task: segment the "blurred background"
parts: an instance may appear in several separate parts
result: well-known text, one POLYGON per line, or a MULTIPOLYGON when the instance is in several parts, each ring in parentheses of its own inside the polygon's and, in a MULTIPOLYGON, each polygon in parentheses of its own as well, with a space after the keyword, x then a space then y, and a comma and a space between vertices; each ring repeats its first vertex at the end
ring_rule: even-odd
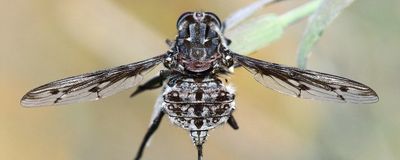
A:
MULTIPOLYGON (((165 38, 174 38, 176 31, 175 26, 177 18, 185 11, 213 11, 223 19, 236 10, 254 1, 251 0, 216 1, 212 0, 192 1, 171 0, 167 1, 111 0, 0 0, 0 58, 1 62, 0 95, 0 160, 127 160, 133 158, 147 129, 155 100, 160 90, 149 91, 133 98, 127 98, 134 89, 130 89, 114 96, 99 101, 82 103, 56 107, 24 108, 19 105, 20 98, 29 90, 40 85, 57 79, 141 60, 164 53, 167 49, 165 38)), ((205 159, 256 160, 389 160, 400 159, 400 109, 398 99, 400 95, 400 61, 400 13, 398 0, 359 0, 354 3, 341 14, 325 32, 322 38, 314 49, 308 65, 309 69, 340 75, 365 83, 374 89, 380 95, 380 100, 377 104, 359 105, 297 99, 277 93, 258 84, 246 70, 238 69, 231 79, 237 90, 237 109, 234 114, 240 127, 237 132, 226 125, 211 132, 208 141, 205 145, 205 159)), ((197 153, 186 130, 172 126, 166 116, 142 158, 148 160, 170 159, 179 160, 195 159, 197 153)), ((306 19, 286 29, 284 37, 251 56, 268 61, 296 66, 296 50, 305 28, 306 19)), ((264 8, 260 13, 283 13, 308 1, 302 0, 289 0, 264 8)), ((149 78, 158 73, 153 71, 145 78, 149 78)))

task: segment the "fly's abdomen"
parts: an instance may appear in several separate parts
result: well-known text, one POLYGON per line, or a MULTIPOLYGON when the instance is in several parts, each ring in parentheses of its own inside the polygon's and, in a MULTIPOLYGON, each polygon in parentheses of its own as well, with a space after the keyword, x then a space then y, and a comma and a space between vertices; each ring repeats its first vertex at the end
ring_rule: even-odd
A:
POLYGON ((165 89, 163 96, 164 97, 163 108, 166 114, 169 115, 170 119, 175 125, 188 130, 193 133, 192 138, 198 138, 200 142, 206 139, 201 135, 204 135, 203 131, 207 131, 216 127, 226 122, 231 115, 235 107, 233 90, 228 87, 225 87, 219 79, 215 78, 204 78, 200 79, 186 78, 180 78, 178 79, 170 80, 171 83, 165 89), (200 135, 199 137, 193 137, 193 135, 200 135))

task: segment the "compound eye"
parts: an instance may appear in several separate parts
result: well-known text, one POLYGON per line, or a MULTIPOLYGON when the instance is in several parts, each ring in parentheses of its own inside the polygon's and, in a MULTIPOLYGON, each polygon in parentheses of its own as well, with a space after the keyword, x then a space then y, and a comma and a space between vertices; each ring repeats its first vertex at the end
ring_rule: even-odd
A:
POLYGON ((179 29, 179 28, 182 24, 184 22, 189 20, 187 19, 192 19, 194 12, 187 12, 183 13, 178 19, 177 24, 177 29, 179 29))
POLYGON ((207 14, 210 18, 211 20, 215 22, 216 25, 220 28, 221 28, 221 22, 218 16, 215 14, 211 12, 205 12, 205 14, 207 14))

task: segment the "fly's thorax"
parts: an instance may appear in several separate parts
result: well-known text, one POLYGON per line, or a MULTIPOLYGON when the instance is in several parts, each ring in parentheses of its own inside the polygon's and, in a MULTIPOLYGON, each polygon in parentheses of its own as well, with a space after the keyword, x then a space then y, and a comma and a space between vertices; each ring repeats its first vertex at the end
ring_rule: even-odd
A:
POLYGON ((230 51, 228 48, 227 40, 223 35, 221 30, 222 26, 220 20, 215 14, 208 12, 186 12, 178 20, 177 24, 178 34, 175 40, 169 43, 170 49, 164 61, 164 65, 169 69, 185 74, 196 75, 204 75, 228 71, 229 68, 233 65, 233 61, 229 55, 230 51))
POLYGON ((176 38, 175 47, 176 55, 176 59, 180 66, 186 71, 195 73, 199 73, 209 71, 213 69, 222 56, 218 49, 221 42, 219 34, 215 30, 214 28, 221 28, 221 23, 218 18, 214 14, 207 12, 189 12, 182 15, 177 22, 178 34, 176 38))
POLYGON ((218 49, 220 41, 219 38, 215 32, 207 28, 210 27, 203 23, 194 23, 189 25, 189 27, 180 31, 178 36, 176 40, 177 58, 178 63, 184 67, 188 71, 197 73, 206 71, 212 69, 215 64, 219 61, 222 56, 218 49))

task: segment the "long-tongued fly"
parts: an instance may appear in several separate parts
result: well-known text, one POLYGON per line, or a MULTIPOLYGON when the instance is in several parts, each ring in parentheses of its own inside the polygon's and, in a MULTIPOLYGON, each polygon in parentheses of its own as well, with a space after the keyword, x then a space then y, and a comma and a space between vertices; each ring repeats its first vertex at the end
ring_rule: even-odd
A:
POLYGON ((173 124, 189 131, 192 140, 198 151, 198 160, 202 159, 202 146, 205 142, 209 131, 227 122, 234 130, 239 128, 232 114, 235 109, 235 97, 234 90, 225 82, 221 80, 221 75, 229 75, 235 67, 243 67, 252 73, 255 79, 263 85, 279 92, 301 98, 328 100, 340 102, 361 103, 373 103, 378 101, 378 96, 372 89, 365 85, 349 79, 333 75, 275 64, 240 55, 230 50, 228 46, 230 42, 223 34, 224 27, 217 16, 210 12, 186 12, 180 16, 177 22, 178 35, 175 40, 169 42, 170 49, 164 54, 146 60, 117 67, 71 77, 51 82, 29 91, 21 100, 21 105, 29 107, 66 104, 77 102, 97 100, 111 95, 125 89, 135 86, 141 81, 144 74, 162 62, 166 69, 161 71, 158 76, 139 86, 132 96, 147 90, 163 87, 162 93, 157 100, 151 124, 142 142, 135 159, 140 159, 147 143, 160 124, 162 118, 165 113, 173 124), (165 80, 167 85, 162 85, 165 80))

